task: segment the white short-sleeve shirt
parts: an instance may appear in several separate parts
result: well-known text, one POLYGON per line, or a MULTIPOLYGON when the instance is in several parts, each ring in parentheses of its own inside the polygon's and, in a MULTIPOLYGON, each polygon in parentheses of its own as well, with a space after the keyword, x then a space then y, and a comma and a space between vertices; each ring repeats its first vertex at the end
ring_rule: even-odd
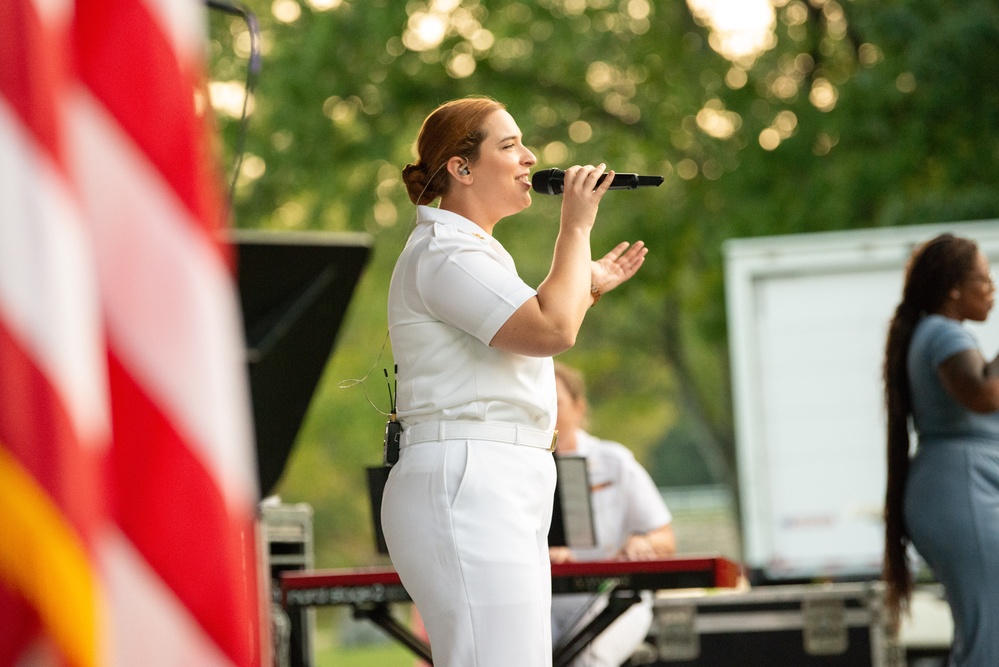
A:
POLYGON ((477 225, 456 213, 419 205, 417 223, 393 270, 388 299, 388 321, 394 359, 398 367, 397 409, 400 419, 407 425, 436 420, 476 420, 516 423, 545 430, 554 429, 556 398, 552 360, 509 353, 490 347, 489 342, 513 313, 537 292, 518 277, 513 259, 501 244, 477 225))
POLYGON ((577 448, 573 455, 586 457, 593 509, 596 546, 591 548, 573 548, 573 556, 579 560, 601 560, 610 558, 619 552, 631 534, 648 532, 672 522, 672 516, 658 488, 647 471, 635 458, 632 452, 623 445, 612 441, 601 440, 581 430, 577 434, 577 448))

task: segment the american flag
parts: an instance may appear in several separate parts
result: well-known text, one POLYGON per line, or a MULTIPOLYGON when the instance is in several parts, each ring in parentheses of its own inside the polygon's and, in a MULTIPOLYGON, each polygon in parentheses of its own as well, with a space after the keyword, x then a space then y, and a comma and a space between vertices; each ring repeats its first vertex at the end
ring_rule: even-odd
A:
POLYGON ((258 665, 264 662, 254 506, 257 496, 240 320, 228 246, 220 242, 224 213, 210 128, 198 110, 197 96, 204 74, 204 7, 195 0, 0 0, 0 620, 0 667, 8 665, 258 665))

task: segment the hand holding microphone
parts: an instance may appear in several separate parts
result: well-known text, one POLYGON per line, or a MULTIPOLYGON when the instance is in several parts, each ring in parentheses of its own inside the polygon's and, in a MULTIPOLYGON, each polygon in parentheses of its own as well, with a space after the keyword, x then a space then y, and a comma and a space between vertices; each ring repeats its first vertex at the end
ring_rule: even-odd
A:
MULTIPOLYGON (((557 191, 564 194, 561 203, 560 228, 569 229, 582 225, 589 230, 595 222, 598 207, 601 200, 609 188, 614 171, 605 171, 606 164, 602 163, 597 165, 576 165, 561 173, 557 191)), ((549 175, 557 170, 548 170, 549 175)))
MULTIPOLYGON (((555 168, 536 171, 532 178, 532 186, 535 192, 542 194, 556 195, 563 194, 565 171, 555 168)), ((609 190, 635 189, 642 187, 658 187, 664 180, 663 176, 642 176, 632 173, 617 173, 613 177, 609 190)), ((597 185, 601 184, 607 176, 602 174, 597 181, 597 185)))

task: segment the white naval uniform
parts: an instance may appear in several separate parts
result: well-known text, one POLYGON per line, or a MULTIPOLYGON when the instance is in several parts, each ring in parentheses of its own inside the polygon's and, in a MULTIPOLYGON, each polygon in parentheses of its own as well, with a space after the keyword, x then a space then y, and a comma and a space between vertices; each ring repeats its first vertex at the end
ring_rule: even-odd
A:
MULTIPOLYGON (((590 478, 596 545, 591 548, 573 548, 572 555, 579 561, 603 560, 613 558, 621 549, 631 534, 648 532, 672 522, 672 516, 652 478, 628 449, 619 443, 599 439, 579 429, 577 433, 577 448, 573 455, 585 457, 590 478)), ((642 600, 631 607, 597 637, 572 663, 573 667, 617 667, 627 660, 647 636, 653 620, 652 596, 646 592, 642 600)), ((554 639, 557 644, 570 630, 583 627, 607 605, 606 595, 573 594, 556 596, 553 601, 554 639)))
POLYGON ((469 220, 447 211, 420 205, 417 224, 397 262, 389 290, 388 319, 394 357, 398 367, 398 413, 404 427, 399 461, 392 469, 384 492, 381 520, 392 562, 417 606, 429 636, 435 667, 546 667, 551 664, 551 585, 547 543, 555 481, 554 458, 548 450, 557 410, 552 359, 511 354, 488 346, 489 342, 514 311, 537 293, 519 278, 512 258, 495 239, 469 220))

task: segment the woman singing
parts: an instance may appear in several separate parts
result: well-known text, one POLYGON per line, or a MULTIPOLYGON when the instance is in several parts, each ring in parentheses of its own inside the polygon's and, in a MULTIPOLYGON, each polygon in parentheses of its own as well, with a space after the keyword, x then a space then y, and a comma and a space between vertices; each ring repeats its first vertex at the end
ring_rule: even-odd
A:
POLYGON ((642 242, 620 244, 598 261, 591 261, 590 232, 613 172, 598 186, 604 165, 567 168, 559 227, 549 274, 535 290, 519 279, 513 259, 491 234, 497 222, 530 206, 531 169, 537 162, 504 104, 477 96, 444 103, 425 119, 417 141, 418 161, 402 170, 411 200, 418 205, 416 226, 394 268, 388 299, 389 330, 398 373, 398 414, 404 428, 399 461, 392 469, 384 493, 381 521, 392 561, 421 615, 430 639, 435 667, 528 667, 551 665, 551 583, 547 541, 555 481, 553 447, 556 401, 552 356, 572 347, 587 310, 603 295, 635 274, 648 252, 642 242))

